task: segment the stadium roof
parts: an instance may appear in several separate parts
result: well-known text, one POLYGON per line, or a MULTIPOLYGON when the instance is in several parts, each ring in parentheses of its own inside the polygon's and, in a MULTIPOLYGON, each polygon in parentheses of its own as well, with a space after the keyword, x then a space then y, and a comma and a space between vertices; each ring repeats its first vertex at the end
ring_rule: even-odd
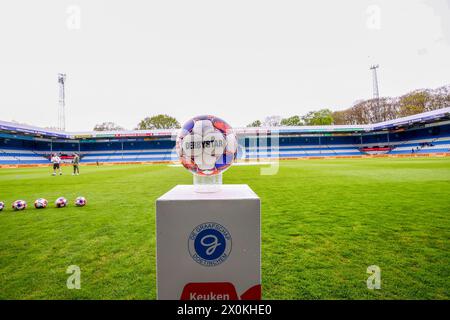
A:
POLYGON ((30 125, 13 122, 0 121, 0 131, 6 131, 9 133, 26 134, 31 135, 48 136, 60 138, 69 138, 71 137, 70 133, 64 132, 56 131, 52 129, 47 129, 30 125))
MULTIPOLYGON (((365 132, 394 129, 414 125, 446 119, 450 119, 450 107, 440 109, 431 111, 374 124, 360 125, 334 125, 312 126, 291 126, 269 127, 255 127, 233 128, 237 134, 247 135, 271 133, 290 134, 327 133, 361 132, 365 132)), ((146 130, 99 131, 79 132, 65 132, 12 122, 0 121, 0 130, 12 134, 22 134, 33 136, 49 137, 59 139, 81 139, 98 138, 153 137, 172 136, 177 134, 178 129, 146 130)))
POLYGON ((394 128, 402 126, 407 126, 419 123, 425 123, 442 119, 449 118, 450 116, 450 107, 439 109, 414 115, 400 118, 379 123, 373 124, 372 127, 373 130, 380 130, 394 128))

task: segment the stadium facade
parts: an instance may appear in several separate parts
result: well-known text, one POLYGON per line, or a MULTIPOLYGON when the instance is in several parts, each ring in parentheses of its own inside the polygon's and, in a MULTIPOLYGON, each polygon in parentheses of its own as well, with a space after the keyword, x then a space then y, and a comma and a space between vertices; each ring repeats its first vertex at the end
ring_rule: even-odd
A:
MULTIPOLYGON (((450 107, 379 123, 364 125, 346 125, 279 127, 235 128, 239 143, 238 159, 244 160, 269 159, 284 159, 334 157, 345 157, 423 155, 450 155, 450 107)), ((81 154, 81 163, 129 163, 178 161, 175 149, 175 138, 178 130, 149 130, 98 132, 63 132, 9 122, 0 121, 0 166, 23 166, 48 164, 51 153, 57 153, 69 162, 75 152, 81 154)))

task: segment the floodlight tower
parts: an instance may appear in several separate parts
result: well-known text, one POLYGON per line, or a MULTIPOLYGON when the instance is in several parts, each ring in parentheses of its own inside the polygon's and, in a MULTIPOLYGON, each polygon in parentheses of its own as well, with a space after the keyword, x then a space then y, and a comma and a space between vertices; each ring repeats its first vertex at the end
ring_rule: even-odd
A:
POLYGON ((65 131, 65 86, 66 74, 59 73, 58 75, 59 93, 59 97, 58 118, 58 126, 59 130, 64 131, 65 131))
POLYGON ((370 68, 371 71, 372 69, 373 87, 373 97, 376 101, 378 107, 379 105, 379 92, 377 74, 377 70, 379 67, 378 63, 377 65, 372 65, 370 68))

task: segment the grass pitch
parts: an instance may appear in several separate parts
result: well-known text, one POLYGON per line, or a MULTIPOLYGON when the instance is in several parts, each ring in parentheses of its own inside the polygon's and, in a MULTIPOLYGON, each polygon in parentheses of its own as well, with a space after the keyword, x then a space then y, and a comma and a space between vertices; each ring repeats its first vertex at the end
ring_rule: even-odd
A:
MULTIPOLYGON (((248 183, 262 199, 262 273, 263 297, 275 299, 450 299, 450 159, 440 158, 390 159, 376 159, 283 161, 276 175, 260 175, 261 166, 234 166, 224 176, 224 183, 248 183), (366 268, 377 264, 381 269, 381 290, 368 290, 366 268)), ((64 176, 50 176, 50 168, 16 169, 0 169, 0 200, 8 206, 0 215, 0 299, 152 299, 156 297, 155 238, 155 199, 177 184, 192 184, 192 177, 185 169, 164 165, 81 167, 81 176, 71 176, 69 167, 64 168, 64 176), (81 290, 66 289, 68 265, 78 265, 81 269, 81 290), (16 199, 26 200, 29 208, 22 212, 13 212, 9 206, 16 199), (40 196, 50 200, 49 208, 42 210, 32 208, 34 200, 40 196), (52 202, 59 196, 67 197, 71 205, 67 208, 55 209, 52 202), (83 208, 74 208, 73 201, 79 195, 87 197, 88 205, 83 208)))

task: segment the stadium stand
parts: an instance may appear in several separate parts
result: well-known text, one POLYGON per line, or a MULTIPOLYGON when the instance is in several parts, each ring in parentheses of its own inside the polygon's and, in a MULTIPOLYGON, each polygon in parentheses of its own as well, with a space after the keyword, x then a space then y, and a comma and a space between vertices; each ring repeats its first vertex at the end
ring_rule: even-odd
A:
MULTIPOLYGON (((242 160, 257 159, 287 158, 336 157, 352 157, 378 155, 401 155, 450 154, 450 107, 437 110, 371 125, 354 125, 248 128, 235 128, 239 143, 238 158, 242 160)), ((80 153, 82 163, 128 163, 176 161, 175 142, 176 130, 157 130, 98 132, 59 132, 21 124, 0 121, 0 165, 29 165, 48 164, 51 153, 62 154, 69 162, 74 152, 80 153)))

